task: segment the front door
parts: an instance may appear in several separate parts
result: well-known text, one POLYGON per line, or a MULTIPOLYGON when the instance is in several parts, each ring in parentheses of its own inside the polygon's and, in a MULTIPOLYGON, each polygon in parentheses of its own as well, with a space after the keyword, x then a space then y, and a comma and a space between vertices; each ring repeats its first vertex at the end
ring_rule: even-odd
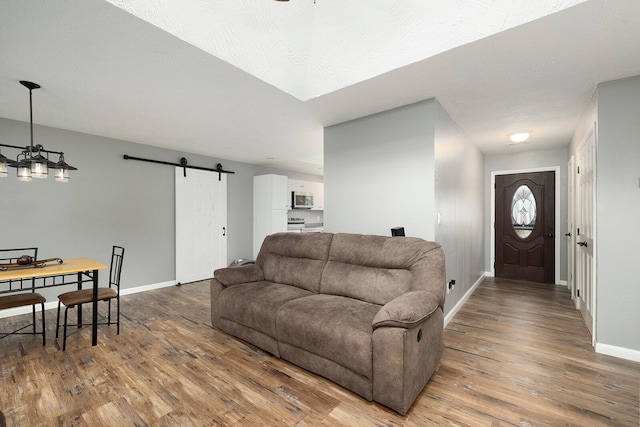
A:
POLYGON ((555 283, 555 171, 500 175, 495 176, 495 192, 496 196, 495 215, 495 273, 496 277, 548 283, 555 283))

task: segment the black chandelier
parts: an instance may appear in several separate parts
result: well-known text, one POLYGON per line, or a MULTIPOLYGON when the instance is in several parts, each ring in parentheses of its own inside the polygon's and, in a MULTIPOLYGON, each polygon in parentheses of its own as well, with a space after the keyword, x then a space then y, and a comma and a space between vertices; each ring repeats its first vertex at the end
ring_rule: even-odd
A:
POLYGON ((17 156, 15 161, 6 157, 0 152, 0 177, 8 177, 8 167, 12 167, 17 168, 17 172, 18 180, 28 182, 35 178, 48 178, 49 170, 53 170, 54 178, 56 182, 69 182, 69 170, 77 170, 77 168, 71 166, 65 162, 63 152, 47 150, 40 144, 34 145, 33 140, 32 90, 42 87, 35 83, 27 81, 19 81, 22 85, 29 89, 30 119, 30 145, 24 147, 5 144, 0 144, 0 147, 5 147, 22 150, 17 156), (58 162, 49 161, 49 154, 59 154, 58 162))

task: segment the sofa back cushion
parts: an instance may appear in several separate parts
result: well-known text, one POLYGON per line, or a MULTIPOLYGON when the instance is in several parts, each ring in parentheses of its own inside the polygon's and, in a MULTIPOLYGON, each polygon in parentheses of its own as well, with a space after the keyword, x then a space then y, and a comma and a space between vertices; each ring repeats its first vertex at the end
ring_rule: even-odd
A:
POLYGON ((427 290, 436 295, 441 305, 444 301, 445 290, 444 255, 441 246, 437 243, 409 237, 392 237, 350 234, 335 234, 332 240, 328 260, 323 273, 320 288, 320 293, 345 296, 376 304, 383 305, 405 293, 416 290, 427 290))
POLYGON ((264 271, 264 279, 268 281, 295 286, 315 293, 319 292, 320 282, 323 269, 326 263, 333 234, 317 233, 276 233, 265 238, 255 263, 264 271))

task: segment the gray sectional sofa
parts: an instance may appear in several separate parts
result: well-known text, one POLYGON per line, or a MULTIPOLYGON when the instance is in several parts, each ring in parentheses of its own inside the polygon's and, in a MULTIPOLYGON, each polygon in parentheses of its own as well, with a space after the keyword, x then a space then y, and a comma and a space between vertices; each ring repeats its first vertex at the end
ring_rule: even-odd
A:
POLYGON ((249 342, 274 355, 327 378, 367 399, 381 403, 401 414, 405 414, 439 365, 443 342, 443 307, 445 296, 445 275, 444 252, 439 244, 416 238, 324 233, 279 233, 267 237, 264 241, 255 264, 216 270, 211 283, 211 308, 213 325, 225 332, 249 342))

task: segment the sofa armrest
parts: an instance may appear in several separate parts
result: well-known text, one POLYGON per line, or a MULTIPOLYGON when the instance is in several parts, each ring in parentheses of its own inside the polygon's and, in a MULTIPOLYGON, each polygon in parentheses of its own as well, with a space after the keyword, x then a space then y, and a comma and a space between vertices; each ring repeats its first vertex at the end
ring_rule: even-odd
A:
POLYGON ((218 269, 214 271, 214 278, 224 286, 226 287, 242 283, 255 282, 264 280, 264 274, 261 268, 254 264, 250 264, 239 267, 231 267, 218 269))
POLYGON ((381 327, 397 327, 409 329, 418 324, 431 315, 438 307, 438 298, 430 292, 426 291, 413 291, 404 294, 396 298, 383 306, 375 316, 372 325, 374 329, 381 327))

